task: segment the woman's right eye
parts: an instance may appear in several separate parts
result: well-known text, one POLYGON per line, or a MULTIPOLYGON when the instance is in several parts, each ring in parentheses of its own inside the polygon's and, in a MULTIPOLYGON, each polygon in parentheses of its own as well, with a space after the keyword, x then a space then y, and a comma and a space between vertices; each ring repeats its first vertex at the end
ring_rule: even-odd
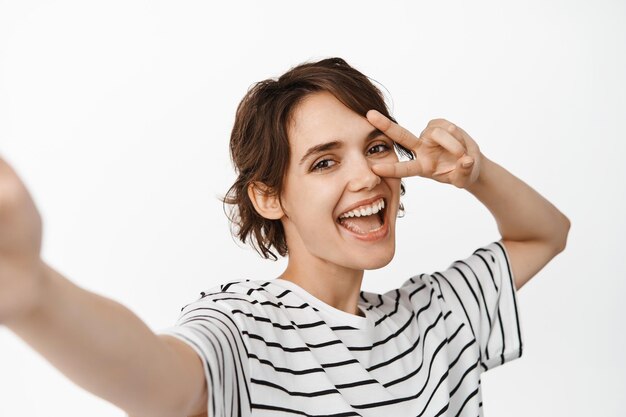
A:
POLYGON ((325 159, 318 162, 312 167, 312 171, 322 171, 327 169, 333 166, 335 163, 333 160, 329 159, 325 159))

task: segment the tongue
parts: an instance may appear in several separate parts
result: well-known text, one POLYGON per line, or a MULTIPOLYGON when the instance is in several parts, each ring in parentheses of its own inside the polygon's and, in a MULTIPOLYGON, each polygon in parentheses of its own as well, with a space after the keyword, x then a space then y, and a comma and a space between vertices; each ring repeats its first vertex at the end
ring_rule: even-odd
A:
POLYGON ((378 214, 373 214, 368 216, 345 218, 341 220, 341 225, 354 232, 360 234, 366 234, 373 230, 377 229, 383 225, 378 214))

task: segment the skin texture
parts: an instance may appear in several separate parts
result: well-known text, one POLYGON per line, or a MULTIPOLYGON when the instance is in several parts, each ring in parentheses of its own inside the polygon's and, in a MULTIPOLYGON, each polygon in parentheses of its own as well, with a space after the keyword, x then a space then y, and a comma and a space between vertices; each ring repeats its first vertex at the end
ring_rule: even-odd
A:
POLYGON ((40 257, 42 233, 42 219, 30 194, 12 167, 0 157, 0 324, 26 313, 37 305, 41 297, 41 271, 43 266, 40 257))

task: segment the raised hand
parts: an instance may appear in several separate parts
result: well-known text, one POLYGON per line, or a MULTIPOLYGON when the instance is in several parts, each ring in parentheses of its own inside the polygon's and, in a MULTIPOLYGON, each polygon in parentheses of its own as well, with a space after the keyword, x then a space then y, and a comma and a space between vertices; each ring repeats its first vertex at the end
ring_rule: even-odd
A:
POLYGON ((477 180, 479 174, 482 155, 477 144, 463 129, 444 119, 435 119, 430 121, 427 126, 418 137, 375 110, 369 110, 366 116, 369 122, 384 133, 391 139, 413 152, 415 156, 414 160, 373 165, 372 170, 380 176, 397 177, 420 176, 433 179, 440 182, 451 184, 459 188, 466 188, 477 180))
POLYGON ((19 315, 24 313, 33 306, 41 295, 41 272, 43 265, 40 256, 42 233, 42 223, 40 215, 28 191, 16 173, 7 162, 0 158, 0 324, 19 315))

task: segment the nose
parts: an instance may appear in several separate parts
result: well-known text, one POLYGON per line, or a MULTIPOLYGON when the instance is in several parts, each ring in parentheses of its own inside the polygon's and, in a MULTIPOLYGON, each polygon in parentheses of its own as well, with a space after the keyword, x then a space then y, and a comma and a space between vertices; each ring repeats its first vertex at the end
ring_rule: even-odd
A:
POLYGON ((347 190, 354 192, 365 190, 371 190, 381 183, 381 178, 372 171, 370 164, 365 158, 358 161, 355 161, 353 167, 350 171, 347 190))

